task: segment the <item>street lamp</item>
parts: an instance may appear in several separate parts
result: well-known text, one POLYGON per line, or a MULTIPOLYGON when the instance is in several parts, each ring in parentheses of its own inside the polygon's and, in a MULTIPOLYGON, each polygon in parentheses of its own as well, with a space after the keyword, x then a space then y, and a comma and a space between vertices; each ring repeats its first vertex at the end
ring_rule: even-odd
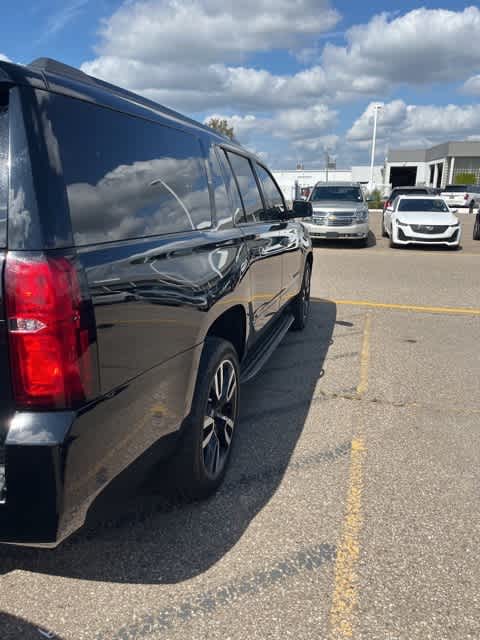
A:
POLYGON ((374 182, 374 170, 375 150, 376 142, 377 124, 377 120, 379 112, 383 109, 384 105, 383 103, 376 103, 373 105, 374 115, 373 131, 372 146, 371 158, 370 173, 369 188, 370 192, 373 188, 374 182))

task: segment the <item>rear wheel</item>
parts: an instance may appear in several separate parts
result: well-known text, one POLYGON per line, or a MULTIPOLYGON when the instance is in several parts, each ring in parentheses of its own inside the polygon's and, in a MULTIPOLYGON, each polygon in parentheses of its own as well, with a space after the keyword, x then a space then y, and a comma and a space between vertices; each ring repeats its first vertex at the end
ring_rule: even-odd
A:
POLYGON ((188 419, 177 456, 172 462, 172 473, 176 487, 183 496, 191 499, 204 498, 213 493, 220 485, 224 477, 229 460, 238 417, 239 399, 239 366, 237 353, 231 343, 220 338, 210 337, 206 339, 201 359, 191 413, 188 419))
POLYGON ((292 330, 303 330, 307 324, 310 308, 310 297, 311 275, 311 265, 308 260, 305 267, 301 290, 295 299, 292 305, 292 310, 294 317, 294 321, 292 325, 292 330))
POLYGON ((473 231, 473 239, 476 240, 480 240, 480 210, 477 214, 476 219, 473 231))
POLYGON ((470 203, 469 208, 469 214, 473 214, 475 205, 475 201, 473 199, 470 203))

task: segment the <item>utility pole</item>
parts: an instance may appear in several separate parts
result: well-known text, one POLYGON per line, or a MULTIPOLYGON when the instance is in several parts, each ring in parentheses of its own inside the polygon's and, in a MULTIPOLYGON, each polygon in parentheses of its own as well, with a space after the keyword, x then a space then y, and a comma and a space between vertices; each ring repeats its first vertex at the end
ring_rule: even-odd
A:
POLYGON ((372 190, 374 182, 373 180, 374 176, 374 169, 375 151, 376 141, 377 127, 377 123, 378 113, 382 110, 384 105, 381 103, 377 103, 373 105, 374 113, 373 133, 371 159, 370 174, 369 189, 372 190))
POLYGON ((325 153, 326 159, 326 183, 328 183, 328 179, 329 161, 329 154, 328 149, 325 153))

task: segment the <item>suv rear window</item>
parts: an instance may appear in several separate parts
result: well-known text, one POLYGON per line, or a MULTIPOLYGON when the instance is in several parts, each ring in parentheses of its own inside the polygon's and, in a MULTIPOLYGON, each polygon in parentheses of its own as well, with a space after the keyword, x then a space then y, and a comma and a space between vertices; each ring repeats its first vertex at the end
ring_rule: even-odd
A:
POLYGON ((470 191, 475 191, 475 187, 471 185, 447 185, 444 190, 444 192, 461 193, 466 193, 470 191))
POLYGON ((0 94, 0 247, 6 247, 7 208, 8 202, 8 158, 9 154, 8 137, 8 112, 5 99, 3 102, 0 94))
POLYGON ((190 133, 77 100, 39 91, 42 95, 39 101, 50 127, 49 136, 59 150, 70 210, 75 243, 81 245, 203 229, 211 226, 211 212, 205 160, 199 140, 190 133))
POLYGON ((429 190, 420 188, 418 189, 394 189, 391 194, 390 199, 394 199, 396 197, 403 195, 427 195, 430 193, 429 190))

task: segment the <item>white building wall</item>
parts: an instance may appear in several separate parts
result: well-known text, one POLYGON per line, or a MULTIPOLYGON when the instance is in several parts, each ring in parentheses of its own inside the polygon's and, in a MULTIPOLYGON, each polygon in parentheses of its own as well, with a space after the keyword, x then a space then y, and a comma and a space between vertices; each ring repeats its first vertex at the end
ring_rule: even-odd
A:
POLYGON ((416 184, 419 185, 423 185, 427 183, 429 179, 429 164, 425 162, 412 161, 414 162, 388 162, 387 161, 385 175, 391 186, 390 175, 390 167, 417 167, 416 184))
MULTIPOLYGON (((286 199, 293 200, 295 193, 295 182, 298 182, 300 187, 312 187, 318 182, 327 182, 326 169, 318 170, 280 170, 272 172, 286 199)), ((356 166, 350 169, 344 170, 337 169, 333 170, 328 170, 328 182, 342 181, 349 182, 360 182, 364 183, 368 182, 370 174, 370 167, 356 166)), ((384 167, 374 167, 374 178, 377 183, 381 184, 383 180, 382 171, 384 167)))

